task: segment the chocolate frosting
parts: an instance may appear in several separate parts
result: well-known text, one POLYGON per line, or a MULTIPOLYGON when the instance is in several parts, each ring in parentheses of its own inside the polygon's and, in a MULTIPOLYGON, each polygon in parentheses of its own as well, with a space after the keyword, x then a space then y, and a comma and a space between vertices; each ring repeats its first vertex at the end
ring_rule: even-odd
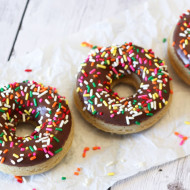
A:
POLYGON ((175 28, 173 35, 173 44, 175 52, 179 59, 184 64, 186 68, 190 69, 190 13, 189 11, 181 16, 180 15, 180 19, 178 23, 175 28))
POLYGON ((81 65, 80 73, 78 73, 76 85, 77 86, 76 90, 83 105, 83 111, 87 111, 96 118, 101 120, 106 123, 123 126, 129 126, 133 124, 140 124, 142 121, 147 120, 152 116, 164 108, 168 101, 170 94, 169 76, 167 71, 167 67, 164 62, 158 58, 156 58, 152 50, 147 50, 129 43, 126 43, 120 46, 113 46, 106 48, 99 47, 91 51, 88 57, 81 65), (114 80, 120 80, 118 79, 133 77, 135 74, 140 80, 140 85, 135 94, 129 97, 121 98, 113 91, 111 87, 114 80))
POLYGON ((64 98, 58 94, 56 89, 51 87, 45 87, 41 84, 35 82, 25 81, 21 83, 16 83, 10 84, 1 88, 0 103, 0 157, 2 163, 8 165, 12 165, 20 167, 27 166, 32 166, 44 162, 52 157, 61 151, 69 135, 71 128, 71 124, 72 124, 70 111, 68 106, 64 98), (16 130, 18 122, 31 122, 37 126, 34 131, 30 136, 22 137, 16 137, 16 130))

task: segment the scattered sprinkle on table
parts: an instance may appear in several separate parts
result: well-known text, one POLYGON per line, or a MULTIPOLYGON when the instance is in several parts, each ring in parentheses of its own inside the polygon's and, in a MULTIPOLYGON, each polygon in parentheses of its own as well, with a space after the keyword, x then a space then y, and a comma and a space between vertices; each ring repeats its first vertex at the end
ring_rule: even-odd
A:
POLYGON ((22 183, 23 181, 23 180, 22 176, 14 176, 17 180, 17 182, 22 183))
POLYGON ((110 176, 114 176, 116 174, 113 172, 111 172, 106 175, 110 176))
POLYGON ((65 180, 66 180, 66 177, 63 177, 60 179, 65 180))
POLYGON ((183 145, 184 143, 188 138, 188 137, 183 135, 178 132, 174 132, 175 135, 178 136, 181 140, 181 141, 179 145, 183 145))
POLYGON ((25 69, 25 72, 32 72, 32 69, 25 69))
POLYGON ((188 125, 190 125, 190 122, 188 121, 183 122, 188 125))
POLYGON ((163 38, 162 42, 164 43, 168 40, 166 38, 163 38))

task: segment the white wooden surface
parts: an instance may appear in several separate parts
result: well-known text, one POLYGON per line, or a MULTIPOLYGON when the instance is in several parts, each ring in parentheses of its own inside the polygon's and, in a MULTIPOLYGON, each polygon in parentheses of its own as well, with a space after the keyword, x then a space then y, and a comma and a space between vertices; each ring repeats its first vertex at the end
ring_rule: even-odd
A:
POLYGON ((19 26, 19 24, 26 2, 26 0, 18 0, 20 1, 12 0, 0 0, 0 61, 1 63, 5 63, 7 60, 9 56, 16 33, 19 26))
MULTIPOLYGON (((47 44, 55 42, 55 37, 59 36, 61 38, 78 31, 101 20, 106 17, 113 16, 123 10, 129 8, 131 3, 138 3, 143 0, 90 0, 92 1, 86 0, 53 0, 30 0, 23 22, 23 24, 18 36, 15 46, 13 56, 29 52, 36 48, 45 46, 47 44)), ((156 167, 148 171, 144 172, 125 180, 120 181, 113 186, 110 190, 121 190, 125 189, 134 190, 176 190, 186 190, 190 189, 190 156, 165 165, 164 166, 156 167)), ((24 0, 0 0, 0 60, 4 63, 7 58, 12 46, 16 32, 26 1, 24 0)))

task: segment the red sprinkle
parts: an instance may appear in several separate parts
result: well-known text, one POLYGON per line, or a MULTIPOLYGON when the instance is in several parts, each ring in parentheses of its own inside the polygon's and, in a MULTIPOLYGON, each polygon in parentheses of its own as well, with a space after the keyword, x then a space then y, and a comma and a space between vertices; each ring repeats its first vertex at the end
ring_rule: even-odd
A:
POLYGON ((25 72, 32 72, 32 69, 25 69, 25 72))

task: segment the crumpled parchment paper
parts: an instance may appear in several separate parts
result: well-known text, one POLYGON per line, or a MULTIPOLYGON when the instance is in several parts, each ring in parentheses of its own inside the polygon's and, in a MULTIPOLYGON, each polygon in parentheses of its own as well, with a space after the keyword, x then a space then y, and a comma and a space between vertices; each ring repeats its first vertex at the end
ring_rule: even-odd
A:
MULTIPOLYGON (((71 36, 66 39, 59 39, 60 43, 56 43, 43 49, 38 49, 23 55, 18 55, 5 65, 0 65, 1 69, 1 85, 16 81, 22 81, 26 79, 34 80, 49 85, 56 87, 61 95, 65 95, 69 101, 69 105, 73 116, 75 131, 74 140, 71 149, 61 163, 51 170, 42 174, 29 177, 25 177, 25 182, 21 184, 17 183, 13 176, 0 173, 0 189, 31 189, 36 188, 37 190, 72 189, 106 189, 119 180, 126 178, 152 167, 158 165, 186 156, 190 153, 190 140, 186 141, 183 146, 179 145, 180 139, 174 135, 175 131, 190 137, 190 125, 184 124, 184 121, 190 121, 190 114, 189 110, 190 100, 190 87, 183 83, 174 72, 170 65, 167 53, 167 43, 162 42, 163 37, 167 39, 172 28, 177 22, 179 15, 186 11, 190 6, 189 0, 185 0, 181 1, 177 0, 150 0, 131 6, 127 10, 88 28, 84 31, 71 36), (87 55, 89 49, 79 45, 83 41, 87 41, 95 45, 106 46, 113 44, 120 44, 131 41, 135 44, 148 49, 152 48, 157 56, 165 60, 169 67, 170 76, 173 78, 173 102, 167 114, 156 124, 150 129, 140 133, 131 135, 114 135, 103 132, 93 127, 82 118, 76 109, 73 101, 72 92, 75 85, 75 77, 79 65, 87 55), (88 151, 85 158, 82 157, 84 147, 90 147, 91 151, 88 151), (80 175, 76 177, 73 173, 81 167, 80 175), (92 146, 100 146, 101 150, 92 151, 92 146), (28 73, 23 70, 32 68, 32 72, 28 73), (115 172, 114 176, 108 176, 108 172, 115 172), (61 180, 62 175, 68 178, 65 181, 61 180)), ((119 93, 126 94, 132 93, 130 89, 118 89, 119 93)))

